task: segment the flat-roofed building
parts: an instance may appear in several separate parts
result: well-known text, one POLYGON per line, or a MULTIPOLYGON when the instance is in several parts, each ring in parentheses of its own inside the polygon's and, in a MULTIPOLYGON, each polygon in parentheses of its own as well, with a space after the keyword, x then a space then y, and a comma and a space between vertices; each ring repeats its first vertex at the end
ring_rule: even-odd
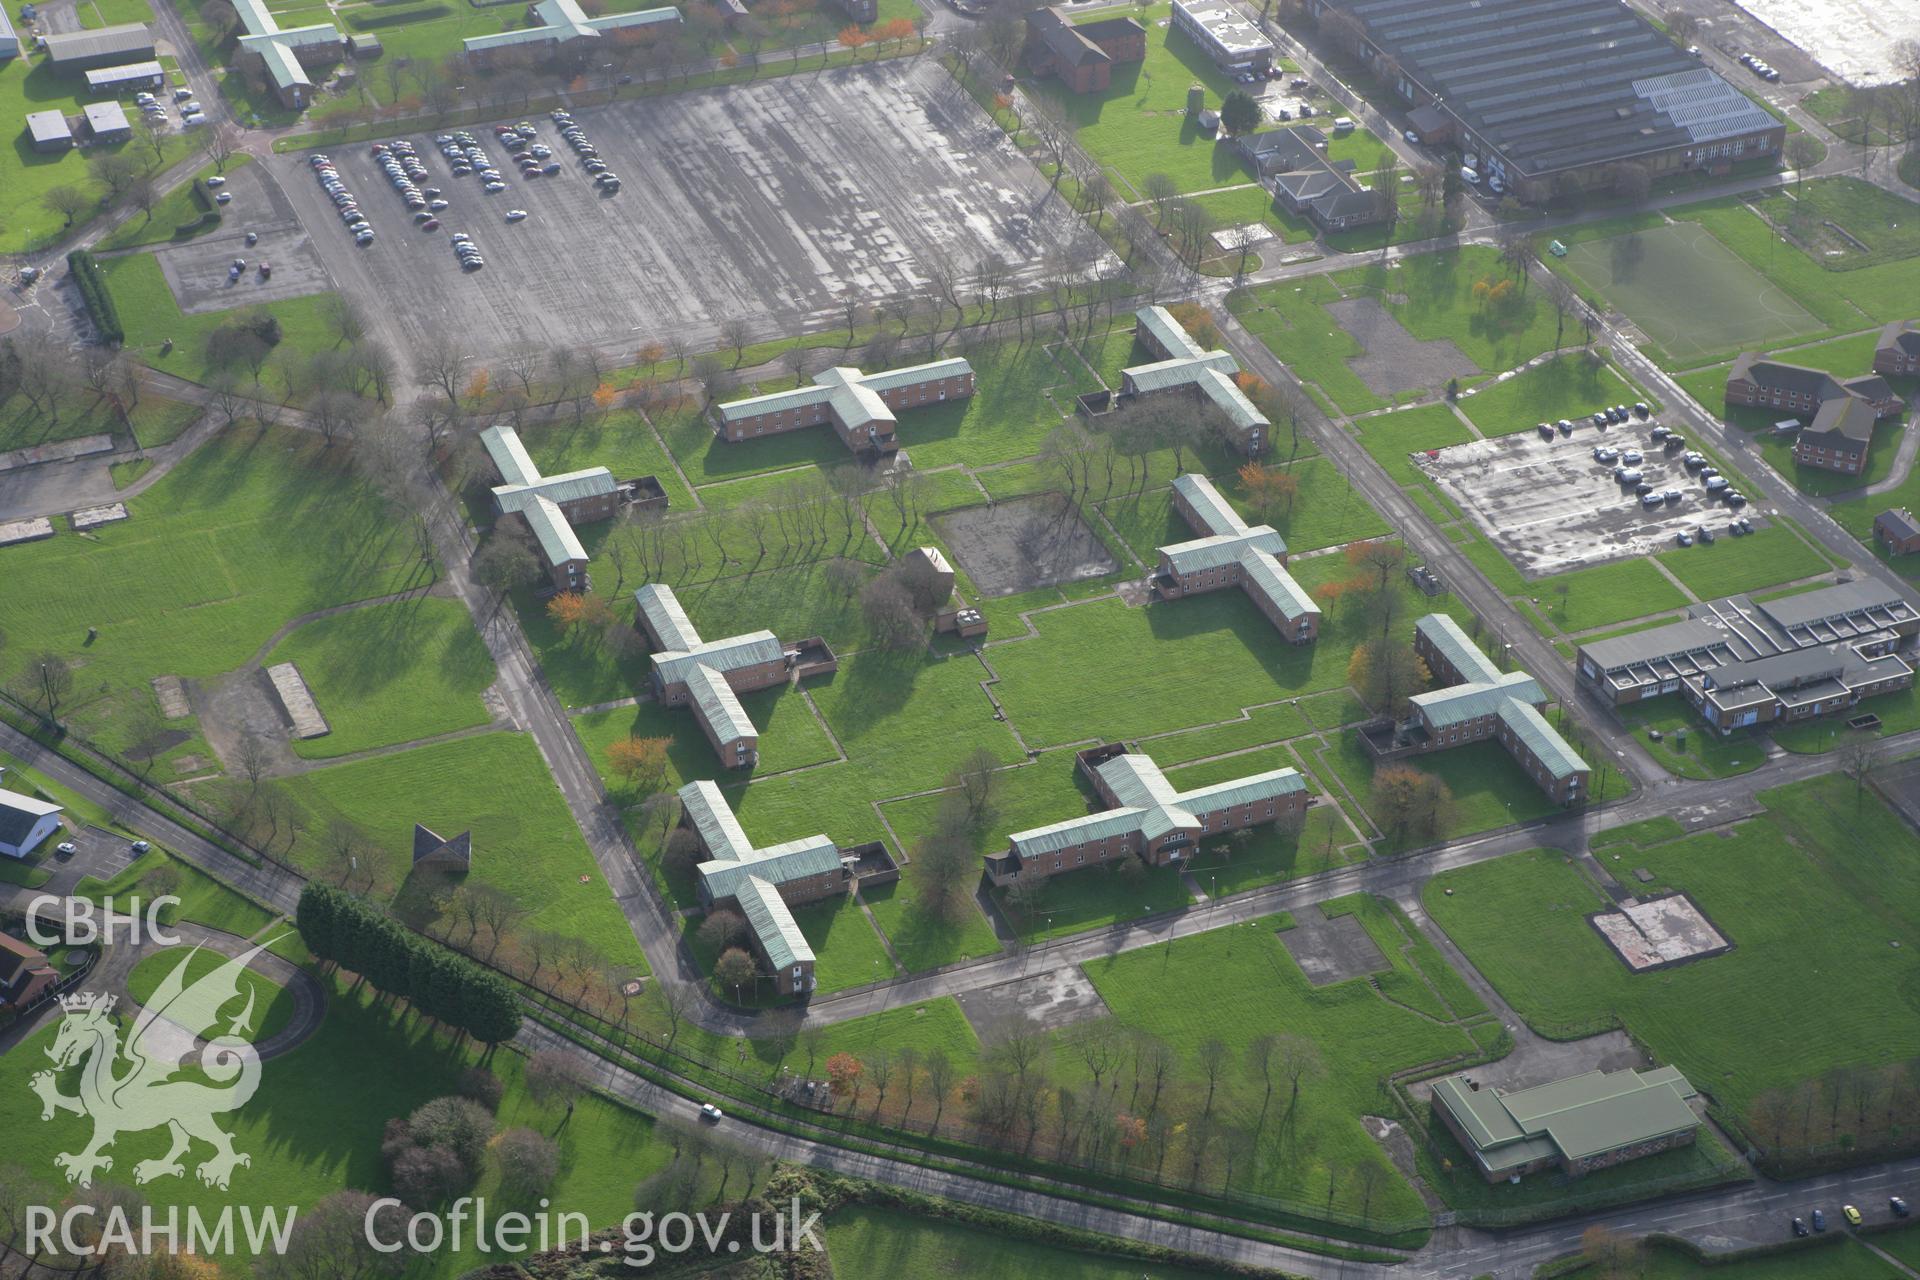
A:
POLYGON ((1091 782, 1108 809, 1010 835, 1007 849, 985 856, 986 876, 999 888, 1134 856, 1155 867, 1190 861, 1203 837, 1301 817, 1312 801, 1305 782, 1296 770, 1288 767, 1181 792, 1171 784, 1151 758, 1116 745, 1077 752, 1075 765, 1091 782))
MULTIPOLYGON (((635 591, 636 623, 653 649, 652 681, 656 696, 666 706, 690 705, 700 726, 723 763, 729 768, 749 768, 757 763, 757 731, 737 695, 783 685, 792 677, 802 650, 789 651, 771 631, 756 631, 712 641, 703 640, 668 584, 649 583, 635 591)), ((827 650, 826 665, 818 669, 831 669, 831 650, 827 650)))
POLYGON ((89 92, 111 94, 128 94, 138 91, 158 90, 166 84, 165 70, 158 61, 149 60, 89 70, 86 75, 89 92))
POLYGON ((697 889, 703 909, 737 908, 747 922, 754 949, 782 995, 804 995, 815 988, 815 956, 789 909, 849 891, 855 880, 854 871, 831 838, 817 835, 762 848, 751 843, 716 783, 698 780, 680 788, 681 823, 696 834, 707 859, 696 866, 697 889))
POLYGON ((1221 69, 1233 72, 1264 73, 1273 63, 1274 47, 1255 22, 1228 0, 1173 0, 1172 26, 1187 36, 1221 69))
POLYGON ((1575 660, 1579 678, 1616 706, 1678 692, 1720 733, 1773 722, 1804 719, 1847 711, 1864 698, 1913 684, 1912 666, 1897 653, 1920 631, 1920 616, 1898 591, 1869 578, 1764 602, 1736 595, 1693 606, 1684 621, 1581 645, 1575 660))
POLYGON ((132 128, 123 108, 115 101, 85 104, 84 114, 89 135, 96 141, 109 143, 126 141, 132 137, 132 128))
POLYGON ((1421 136, 1448 141, 1474 156, 1480 172, 1527 201, 1614 183, 1621 164, 1638 165, 1652 177, 1693 170, 1723 171, 1737 161, 1780 156, 1787 127, 1709 68, 1689 57, 1638 13, 1616 0, 1307 0, 1322 30, 1381 78, 1387 89, 1417 111, 1421 136))
POLYGON ((28 113, 25 118, 26 130, 32 150, 42 153, 55 153, 69 150, 74 144, 73 133, 66 119, 60 111, 48 110, 28 113))
POLYGON ((1362 729, 1361 742, 1375 759, 1390 760, 1491 739, 1499 742, 1543 792, 1562 805, 1578 804, 1587 797, 1592 769, 1541 713, 1548 700, 1540 684, 1525 671, 1502 672, 1450 616, 1432 613, 1416 620, 1412 645, 1440 688, 1414 695, 1404 721, 1383 720, 1362 729))
POLYGON ((1678 1068, 1669 1066, 1647 1070, 1595 1071, 1512 1092, 1476 1085, 1465 1075, 1443 1077, 1433 1085, 1433 1112, 1472 1158, 1487 1182, 1516 1181, 1528 1174, 1556 1168, 1572 1178, 1693 1143, 1701 1121, 1691 1105, 1698 1094, 1678 1068))
POLYGON ((1120 403, 1145 395, 1188 394, 1218 412, 1240 449, 1250 457, 1259 457, 1268 446, 1271 423, 1246 395, 1235 380, 1241 366, 1230 352, 1205 350, 1164 306, 1152 305, 1136 311, 1136 340, 1157 358, 1153 362, 1123 369, 1120 403))
POLYGON ((44 48, 50 64, 57 68, 77 71, 153 59, 156 52, 152 30, 144 23, 127 23, 80 31, 50 33, 44 37, 44 48))
POLYGON ((0 61, 18 56, 20 51, 19 38, 5 5, 0 5, 0 61))
POLYGON ((713 414, 721 438, 733 442, 829 423, 846 446, 856 453, 891 454, 899 449, 896 412, 968 398, 975 390, 974 372, 966 359, 958 357, 871 374, 852 367, 834 367, 814 375, 813 384, 719 404, 713 414))
POLYGON ((521 49, 542 52, 555 49, 570 52, 604 40, 641 39, 649 31, 676 29, 682 22, 681 10, 668 6, 589 18, 576 0, 538 0, 527 7, 529 27, 463 39, 465 56, 482 64, 506 50, 521 49))
POLYGON ((1062 5, 1030 11, 1026 20, 1027 36, 1023 55, 1029 70, 1036 76, 1054 76, 1073 93, 1098 93, 1109 89, 1114 67, 1144 62, 1146 51, 1145 27, 1131 17, 1107 18, 1076 24, 1069 9, 1062 5))
POLYGON ((1287 549, 1283 538, 1270 525, 1248 526, 1207 477, 1187 472, 1173 481, 1173 506, 1200 537, 1190 541, 1158 548, 1159 561, 1151 585, 1166 600, 1233 587, 1242 588, 1276 629, 1292 644, 1308 644, 1318 637, 1323 612, 1285 567, 1287 549))

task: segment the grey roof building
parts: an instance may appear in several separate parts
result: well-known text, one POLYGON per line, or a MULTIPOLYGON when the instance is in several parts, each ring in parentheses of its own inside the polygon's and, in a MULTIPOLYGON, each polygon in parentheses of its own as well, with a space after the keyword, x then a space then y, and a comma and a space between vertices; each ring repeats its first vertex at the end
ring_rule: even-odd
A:
POLYGON ((132 89, 157 89, 165 83, 165 70, 158 61, 148 60, 90 70, 85 74, 89 92, 104 93, 117 93, 132 89))
POLYGON ((4 5, 0 5, 0 60, 18 56, 20 49, 18 36, 4 5))
POLYGON ((1579 676, 1618 706, 1676 692, 1683 696, 1720 732, 1783 720, 1803 719, 1850 709, 1866 698, 1912 684, 1914 670, 1895 652, 1920 630, 1920 617, 1899 592, 1869 578, 1763 602, 1737 595, 1694 606, 1684 621, 1580 646, 1576 664, 1579 676))
POLYGON ((1729 83, 1680 50, 1644 18, 1617 0, 1310 0, 1316 12, 1343 11, 1358 21, 1372 66, 1413 107, 1435 106, 1453 120, 1453 141, 1480 156, 1482 171, 1502 178, 1517 191, 1564 173, 1589 178, 1602 168, 1624 161, 1642 162, 1655 172, 1712 167, 1745 157, 1779 153, 1785 127, 1729 83))
POLYGON ((131 126, 124 110, 118 102, 108 101, 85 104, 84 114, 89 134, 98 141, 119 141, 131 137, 131 126))
POLYGON ((1238 136, 1232 145, 1273 189, 1276 201, 1290 213, 1308 218, 1323 231, 1336 231, 1378 223, 1385 218, 1385 204, 1355 179, 1352 161, 1331 162, 1325 153, 1326 134, 1312 126, 1301 125, 1238 136))
POLYGON ((28 113, 24 119, 32 148, 38 152, 54 152, 68 150, 75 140, 63 113, 53 110, 28 113))
POLYGON ((143 23, 130 23, 72 32, 52 33, 44 37, 44 46, 50 62, 57 67, 81 70, 155 58, 155 46, 151 29, 143 23))

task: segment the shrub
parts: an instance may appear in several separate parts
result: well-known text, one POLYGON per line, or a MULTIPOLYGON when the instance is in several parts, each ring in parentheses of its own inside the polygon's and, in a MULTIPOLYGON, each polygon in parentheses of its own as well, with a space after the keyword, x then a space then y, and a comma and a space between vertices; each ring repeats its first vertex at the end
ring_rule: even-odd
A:
POLYGON ((548 1191, 559 1172, 559 1149, 555 1142, 529 1128, 517 1127, 502 1134, 493 1145, 500 1169, 502 1189, 509 1195, 519 1199, 529 1199, 548 1191))
POLYGON ((95 259, 89 251, 83 249, 70 252, 67 257, 70 274, 82 298, 91 319, 103 342, 116 346, 124 342, 124 332, 111 293, 95 259))
POLYGON ((457 1091, 460 1096, 471 1100, 491 1111, 497 1111, 504 1094, 504 1086, 496 1075, 486 1068, 474 1067, 462 1072, 457 1085, 457 1091))

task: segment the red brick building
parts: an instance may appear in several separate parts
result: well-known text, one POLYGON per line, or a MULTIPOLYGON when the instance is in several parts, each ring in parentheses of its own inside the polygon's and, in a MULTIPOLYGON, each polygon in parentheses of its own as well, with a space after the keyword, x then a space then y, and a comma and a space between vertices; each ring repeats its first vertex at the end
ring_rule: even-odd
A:
POLYGON ((1880 335, 1873 362, 1873 371, 1884 376, 1920 376, 1920 321, 1896 321, 1886 326, 1880 335))
POLYGON ((868 375, 852 367, 835 367, 815 375, 814 384, 717 405, 714 415, 721 438, 733 442, 830 423, 844 444, 854 452, 892 453, 899 448, 896 412, 967 398, 974 393, 974 372, 962 357, 868 375))
POLYGON ((636 622, 653 650, 652 680, 656 696, 666 706, 691 705, 703 732, 726 767, 747 769, 757 763, 757 731, 736 695, 776 687, 790 680, 795 663, 772 631, 758 631, 709 642, 702 639, 682 609, 670 585, 648 583, 635 591, 636 622))
POLYGON ((58 984, 59 978, 45 954, 28 944, 5 933, 0 933, 0 1011, 23 1012, 44 1001, 58 984))
POLYGON ((665 506, 664 493, 653 476, 618 483, 606 467, 590 468, 549 477, 541 475, 512 426, 497 425, 482 432, 479 437, 502 483, 492 489, 492 504, 497 516, 517 520, 529 533, 554 591, 576 592, 589 591, 588 555, 572 526, 611 518, 626 502, 665 506))
POLYGON ((1725 392, 1727 404, 1779 411, 1808 421, 1795 443, 1794 457, 1799 464, 1846 474, 1863 472, 1876 422, 1903 412, 1904 402, 1879 373, 1842 380, 1819 370, 1768 359, 1756 353, 1742 353, 1730 371, 1725 392))
POLYGON ((1077 752, 1077 765, 1109 807, 1102 811, 1010 835, 1007 849, 985 856, 985 869, 990 882, 999 888, 1136 855, 1151 866, 1166 866, 1192 858, 1203 837, 1302 816, 1311 801, 1305 782, 1295 769, 1286 768, 1179 793, 1150 758, 1116 745, 1077 752))
POLYGON ((1877 515, 1874 522, 1874 531, 1876 538, 1891 554, 1902 555, 1920 552, 1920 523, 1910 511, 1904 508, 1891 508, 1877 515))
POLYGON ((1159 596, 1169 599, 1234 587, 1244 590, 1270 622, 1292 644, 1307 644, 1317 638, 1323 613, 1285 567, 1287 551, 1283 538, 1269 526, 1248 526, 1206 477, 1188 472, 1173 481, 1173 506, 1202 538, 1158 548, 1159 561, 1152 583, 1159 596))
POLYGON ((1027 15, 1027 36, 1022 58, 1035 76, 1053 76, 1075 94, 1098 93, 1109 89, 1114 66, 1144 62, 1146 51, 1146 29, 1133 17, 1109 18, 1076 25, 1063 7, 1037 9, 1027 15))

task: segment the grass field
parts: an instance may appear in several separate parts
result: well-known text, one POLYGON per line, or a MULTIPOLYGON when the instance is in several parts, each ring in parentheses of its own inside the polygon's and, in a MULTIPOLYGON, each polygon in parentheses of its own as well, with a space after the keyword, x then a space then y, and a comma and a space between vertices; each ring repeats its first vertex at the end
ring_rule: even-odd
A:
POLYGON ((165 891, 180 900, 169 918, 193 922, 242 937, 251 938, 274 921, 275 915, 185 862, 155 848, 132 863, 108 882, 86 877, 76 886, 75 895, 101 902, 112 897, 116 913, 139 914, 156 883, 148 878, 165 868, 165 876, 174 883, 165 891))
MULTIPOLYGON (((310 1207, 326 1194, 348 1186, 383 1193, 388 1184, 379 1149, 384 1123, 454 1089, 460 1071, 478 1059, 477 1049, 447 1047, 413 1013, 373 1001, 370 989, 334 991, 327 1015, 312 1039, 265 1066, 256 1096, 224 1126, 252 1163, 235 1171, 228 1191, 204 1186, 191 1170, 206 1148, 199 1147, 185 1177, 154 1180, 140 1190, 156 1209, 193 1206, 209 1216, 227 1204, 310 1207)), ((654 1136, 653 1121, 590 1093, 579 1099, 570 1118, 561 1103, 534 1103, 523 1083, 522 1059, 503 1051, 486 1063, 506 1087, 496 1121, 501 1128, 526 1125, 552 1137, 560 1146, 560 1173, 548 1194, 552 1212, 580 1212, 596 1225, 612 1225, 631 1210, 635 1184, 668 1162, 672 1149, 654 1136)), ((39 1101, 24 1082, 53 1036, 49 1027, 0 1060, 0 1123, 20 1138, 11 1154, 36 1172, 51 1173, 53 1153, 80 1149, 89 1127, 85 1118, 63 1115, 41 1124, 39 1101)), ((418 1267, 419 1274, 445 1279, 506 1256, 479 1252, 468 1231, 461 1249, 449 1247, 418 1267)), ((163 1128, 123 1135, 114 1148, 115 1178, 139 1160, 164 1154, 168 1134, 163 1128)), ((512 1204, 501 1188, 499 1171, 490 1157, 473 1193, 512 1204)), ((245 1276, 250 1257, 217 1258, 226 1275, 245 1276)), ((712 1173, 704 1194, 710 1195, 719 1177, 712 1173)))
POLYGON ((352 611, 307 623, 283 640, 266 659, 266 665, 292 661, 299 667, 332 731, 324 737, 291 742, 296 754, 310 758, 326 758, 410 741, 488 722, 488 711, 480 697, 496 677, 493 663, 463 604, 456 600, 423 596, 352 611))
MULTIPOLYGON (((1473 1044, 1466 1032, 1390 1000, 1358 978, 1314 988, 1288 953, 1278 932, 1292 922, 1283 916, 1092 962, 1083 967, 1117 1020, 1179 1047, 1181 1067, 1178 1080, 1187 1097, 1204 1090, 1195 1059, 1198 1048, 1212 1038, 1222 1042, 1236 1068, 1254 1037, 1279 1028, 1309 1038, 1317 1048, 1320 1071, 1303 1082, 1296 1114, 1268 1122, 1251 1155, 1236 1168, 1235 1182, 1249 1189, 1277 1190, 1291 1198, 1311 1197, 1352 1213, 1363 1209, 1362 1179, 1372 1181, 1371 1211, 1384 1218, 1420 1214, 1418 1197, 1391 1167, 1358 1118, 1385 1105, 1382 1078, 1395 1069, 1469 1052, 1473 1044), (1167 992, 1190 991, 1194 998, 1169 1001, 1167 992)), ((1262 1098, 1256 1074, 1230 1068, 1221 1081, 1216 1108, 1236 1126, 1254 1127, 1262 1098)))
POLYGON ((259 304, 254 308, 183 314, 155 258, 147 252, 100 260, 100 270, 112 293, 126 336, 124 348, 153 367, 194 382, 206 382, 214 370, 207 353, 207 339, 215 330, 250 310, 266 310, 280 321, 283 335, 273 358, 284 360, 334 344, 334 332, 323 316, 328 294, 320 293, 259 304), (161 348, 171 338, 173 348, 163 355, 161 348))
POLYGON ((40 446, 90 435, 123 432, 129 427, 142 445, 153 446, 176 438, 201 416, 199 407, 152 395, 143 395, 128 413, 128 423, 124 424, 110 402, 85 389, 65 398, 58 406, 58 416, 34 408, 23 394, 0 400, 0 453, 40 446))
POLYGON ((1484 435, 1492 437, 1535 428, 1538 423, 1590 415, 1598 406, 1634 403, 1642 394, 1606 364, 1596 364, 1582 354, 1569 354, 1547 361, 1511 378, 1479 387, 1459 400, 1459 407, 1484 435))
POLYGON ((1728 777, 1752 771, 1766 761, 1766 745, 1747 733, 1724 738, 1704 727, 1697 714, 1677 693, 1617 708, 1617 714, 1646 749, 1670 771, 1682 777, 1699 779, 1728 777), (1661 733, 1658 742, 1651 737, 1653 730, 1661 733))
POLYGON ((424 584, 434 573, 376 495, 350 469, 343 451, 325 452, 310 436, 238 427, 206 444, 130 505, 131 520, 103 528, 87 539, 65 536, 8 549, 8 591, 0 594, 0 627, 9 636, 0 671, 9 674, 31 654, 50 650, 77 665, 76 693, 64 715, 116 750, 123 744, 131 700, 151 697, 145 686, 153 676, 210 677, 239 667, 291 619, 306 612, 424 584))
POLYGON ((1530 598, 1538 598, 1540 612, 1566 632, 1577 632, 1683 607, 1689 602, 1683 592, 1646 560, 1630 559, 1593 566, 1535 580, 1530 587, 1530 598))
MULTIPOLYGON (((1484 741, 1426 754, 1411 762, 1413 767, 1443 779, 1453 794, 1452 812, 1434 835, 1382 830, 1381 851, 1395 851, 1541 817, 1557 808, 1498 742, 1484 741)), ((1366 811, 1377 812, 1372 791, 1375 767, 1351 729, 1318 755, 1366 811)))
POLYGON ((842 1280, 897 1280, 901 1277, 965 1276, 972 1280, 1027 1280, 1044 1275, 1052 1280, 1199 1280, 1203 1273, 1130 1259, 1112 1258, 996 1236, 971 1226, 876 1208, 856 1207, 838 1211, 826 1222, 824 1233, 835 1276, 842 1280))
POLYGON ((1795 531, 1781 524, 1769 524, 1744 537, 1721 536, 1712 544, 1678 548, 1658 554, 1659 562, 1700 599, 1707 599, 1756 590, 1827 572, 1829 567, 1824 557, 1803 541, 1795 531))
POLYGON ((1514 279, 1493 249, 1471 246, 1460 250, 1420 255, 1385 264, 1375 263, 1338 272, 1334 278, 1349 297, 1375 297, 1414 337, 1423 341, 1450 340, 1486 373, 1510 369, 1553 348, 1557 328, 1554 307, 1541 292, 1525 286, 1524 279, 1505 307, 1491 307, 1474 297, 1475 286, 1484 280, 1495 284, 1514 279))
POLYGON ((1282 281, 1231 295, 1228 304, 1234 315, 1272 351, 1279 355, 1297 376, 1322 390, 1341 410, 1351 415, 1384 408, 1387 402, 1346 365, 1346 360, 1365 354, 1358 341, 1327 312, 1322 304, 1339 300, 1344 294, 1333 278, 1317 275, 1294 281, 1282 281))
POLYGON ((1607 904, 1604 896, 1556 850, 1534 851, 1435 876, 1423 893, 1428 911, 1532 1026, 1554 1036, 1577 1035, 1619 1020, 1663 1062, 1673 1062, 1737 1113, 1758 1093, 1848 1064, 1883 1064, 1920 1052, 1920 1023, 1888 1016, 1880 999, 1835 998, 1835 983, 1860 993, 1909 991, 1920 972, 1913 948, 1920 943, 1920 874, 1902 851, 1912 840, 1896 817, 1870 794, 1857 803, 1850 782, 1828 775, 1760 795, 1769 812, 1726 832, 1711 831, 1636 851, 1617 868, 1647 867, 1655 881, 1637 892, 1683 889, 1736 946, 1732 952, 1693 964, 1641 976, 1630 973, 1584 919, 1607 904))
MULTIPOLYGON (((54 69, 44 56, 29 54, 0 62, 0 114, 12 132, 9 145, 0 154, 0 253, 21 253, 39 250, 62 232, 64 218, 43 205, 44 196, 57 186, 72 186, 93 197, 103 196, 106 189, 91 176, 86 160, 102 151, 151 160, 153 153, 139 136, 127 142, 54 153, 35 152, 24 129, 23 115, 42 110, 57 110, 69 117, 80 115, 86 98, 84 76, 54 69)), ((191 138, 173 132, 164 142, 161 168, 176 162, 190 152, 191 138)), ((75 227, 84 226, 98 216, 97 205, 76 216, 75 227)), ((21 23, 23 43, 28 41, 21 23)))
POLYGON ((1362 445, 1389 474, 1402 484, 1423 483, 1427 475, 1412 462, 1409 455, 1468 442, 1474 438, 1471 430, 1448 404, 1431 404, 1362 419, 1356 422, 1362 445))
POLYGON ((225 218, 210 220, 204 225, 197 225, 203 210, 193 195, 195 182, 218 174, 234 172, 249 163, 252 157, 242 152, 227 158, 224 167, 210 163, 170 191, 155 204, 150 218, 143 214, 130 217, 95 246, 98 250, 115 250, 150 244, 181 243, 218 230, 225 218), (192 225, 191 233, 180 234, 178 228, 192 225))
POLYGON ((1738 349, 1764 349, 1820 330, 1823 324, 1797 302, 1791 291, 1746 264, 1705 226, 1684 222, 1604 240, 1572 244, 1563 265, 1591 291, 1626 313, 1680 368, 1711 355, 1738 349))
MULTIPOLYGON (((409 870, 413 824, 421 823, 449 838, 469 829, 473 834, 472 883, 495 885, 511 894, 528 912, 518 934, 537 932, 584 939, 614 964, 645 967, 637 943, 592 859, 530 736, 503 732, 463 738, 312 771, 287 780, 283 785, 309 816, 309 830, 322 834, 334 818, 350 819, 364 832, 371 849, 360 857, 362 875, 373 874, 389 888, 412 885, 409 870)), ((297 845, 291 859, 310 871, 338 874, 319 839, 297 845)))
MULTIPOLYGON (((233 1033, 255 1043, 269 1039, 287 1026, 297 1007, 291 994, 263 975, 248 969, 240 974, 240 994, 222 1010, 221 1033, 227 1031, 228 1019, 237 1018, 251 999, 253 1016, 248 1028, 235 1027, 233 1033)), ((203 978, 227 961, 225 956, 213 951, 189 952, 183 948, 157 952, 142 959, 132 970, 127 980, 128 993, 136 1003, 145 1005, 164 980, 183 964, 186 968, 185 981, 191 983, 203 978)))

